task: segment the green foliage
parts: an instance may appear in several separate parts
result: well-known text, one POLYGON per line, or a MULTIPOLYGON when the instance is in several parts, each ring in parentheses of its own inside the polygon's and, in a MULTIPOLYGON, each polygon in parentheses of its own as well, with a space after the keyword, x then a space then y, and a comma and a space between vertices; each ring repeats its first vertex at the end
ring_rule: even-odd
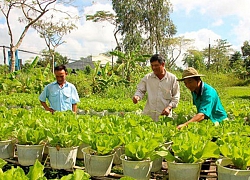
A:
POLYGON ((171 150, 167 151, 159 152, 158 155, 164 156, 167 161, 183 163, 193 163, 202 162, 207 159, 210 158, 218 158, 220 154, 219 148, 215 142, 211 142, 211 140, 205 136, 200 136, 199 134, 190 132, 188 131, 184 131, 186 132, 181 132, 176 134, 172 139, 173 143, 171 146, 171 150))
POLYGON ((125 49, 125 51, 130 51, 135 49, 139 46, 145 52, 152 53, 155 48, 157 52, 164 53, 166 48, 164 42, 168 40, 168 38, 173 36, 176 32, 176 28, 171 19, 169 14, 172 12, 172 6, 170 2, 162 0, 156 1, 151 0, 149 1, 133 1, 135 0, 124 1, 114 0, 112 2, 113 8, 116 14, 116 18, 114 20, 117 26, 117 31, 121 33, 123 37, 122 47, 117 47, 120 48, 125 49), (159 18, 162 21, 158 21, 159 18), (145 36, 146 33, 149 36, 145 36), (136 2, 136 6, 134 5, 136 2), (137 25, 140 24, 140 26, 137 25))
POLYGON ((88 136, 89 140, 86 142, 85 143, 89 144, 91 148, 90 152, 93 154, 98 155, 106 155, 114 153, 114 149, 119 146, 120 146, 121 141, 120 141, 119 137, 111 135, 105 134, 95 134, 93 133, 88 136))
POLYGON ((42 127, 36 128, 34 129, 29 127, 19 126, 20 129, 19 130, 17 134, 18 144, 25 145, 37 145, 45 142, 46 138, 46 135, 44 129, 42 127))
POLYGON ((224 157, 231 159, 234 166, 236 166, 236 168, 243 170, 247 170, 250 165, 250 151, 248 147, 249 147, 250 139, 248 136, 241 136, 232 134, 228 134, 219 138, 218 143, 220 147, 220 151, 224 157))
POLYGON ((1 123, 0 139, 2 141, 14 139, 14 132, 13 134, 15 127, 15 125, 13 123, 9 122, 7 122, 3 120, 1 123))
MULTIPOLYGON (((132 99, 124 98, 114 98, 117 96, 111 97, 104 97, 100 98, 99 96, 93 96, 89 97, 86 97, 80 100, 82 101, 78 104, 78 108, 86 111, 87 114, 94 114, 94 112, 102 112, 106 111, 110 113, 129 112, 137 111, 138 110, 142 110, 144 106, 145 102, 141 102, 140 104, 134 104, 132 103, 132 99)), ((118 95, 117 95, 118 97, 120 96, 118 95)))
POLYGON ((0 170, 0 180, 7 180, 5 179, 12 180, 45 180, 47 179, 44 175, 43 171, 44 167, 37 159, 34 165, 30 167, 28 174, 26 175, 24 171, 21 167, 17 166, 15 169, 12 165, 11 169, 7 170, 8 171, 2 172, 0 170))
POLYGON ((37 55, 35 58, 28 69, 27 70, 29 71, 34 68, 35 68, 39 60, 39 57, 37 55))
MULTIPOLYGON (((153 122, 149 117, 140 115, 145 105, 146 101, 142 101, 138 104, 133 104, 131 98, 136 88, 137 83, 145 73, 150 71, 150 68, 138 74, 131 72, 133 75, 129 86, 123 85, 108 85, 103 92, 93 95, 91 87, 92 77, 85 74, 81 71, 78 72, 77 76, 68 74, 68 80, 77 86, 78 91, 82 93, 81 102, 77 105, 80 110, 77 115, 70 112, 57 112, 53 115, 43 110, 38 99, 39 94, 34 94, 35 87, 43 89, 45 84, 54 79, 53 75, 45 69, 34 68, 30 70, 30 73, 23 72, 19 72, 1 76, 0 81, 0 85, 1 93, 0 98, 1 130, 0 135, 7 135, 8 127, 5 132, 5 127, 9 126, 14 129, 24 129, 25 133, 28 128, 22 127, 31 127, 35 129, 42 123, 51 144, 64 146, 73 145, 77 146, 84 142, 92 142, 95 149, 103 154, 107 153, 117 145, 127 146, 127 154, 132 154, 131 156, 138 159, 145 157, 153 157, 160 154, 168 159, 178 161, 199 161, 198 159, 204 159, 211 156, 216 157, 217 152, 215 144, 222 145, 222 140, 226 135, 244 137, 248 136, 250 132, 248 125, 250 121, 249 91, 249 87, 230 87, 240 81, 234 74, 218 74, 211 71, 201 71, 200 73, 207 75, 202 79, 207 83, 215 87, 221 98, 223 105, 228 113, 230 121, 221 122, 219 126, 215 127, 209 120, 205 120, 199 123, 192 123, 180 131, 176 130, 177 125, 187 121, 197 112, 193 105, 189 90, 180 81, 181 89, 181 100, 177 108, 173 109, 173 117, 169 118, 161 116, 159 122, 153 122), (173 141, 170 152, 163 148, 165 143, 173 141), (146 142, 153 145, 157 143, 156 149, 146 146, 146 142), (8 95, 3 92, 2 83, 6 89, 6 93, 13 93, 8 95), (25 93, 14 93, 17 92, 23 92, 24 89, 31 89, 25 93), (173 156, 175 150, 178 154, 181 158, 173 156), (185 136, 195 136, 192 140, 185 136), (194 144, 201 147, 192 147, 194 144), (184 142, 177 141, 182 138, 184 142), (210 143, 213 139, 218 141, 210 143), (195 135, 187 135, 188 132, 195 135), (150 140, 155 141, 152 144, 150 140), (192 156, 188 153, 194 153, 192 156), (152 153, 156 155, 148 155, 152 153)), ((236 161, 239 166, 244 166, 245 161, 240 160, 239 155, 245 157, 248 152, 240 150, 234 148, 233 152, 229 149, 225 154, 237 153, 231 156, 237 157, 236 161)), ((177 77, 181 77, 181 71, 172 71, 177 77)), ((225 143, 219 152, 225 151, 225 143)), ((16 137, 14 132, 11 137, 16 137)), ((31 136, 39 137, 34 134, 31 136)), ((73 178, 70 174, 69 178, 73 178)))
POLYGON ((87 180, 91 179, 91 176, 87 173, 82 170, 77 169, 72 173, 74 174, 70 174, 66 176, 64 176, 59 180, 87 180))
POLYGON ((4 168, 2 167, 8 163, 4 160, 0 158, 0 168, 4 168))
POLYGON ((200 70, 205 69, 204 55, 201 51, 195 50, 188 50, 187 54, 186 52, 184 58, 182 61, 183 61, 183 65, 187 65, 189 67, 193 67, 197 70, 200 70))
POLYGON ((85 68, 84 72, 87 76, 88 75, 90 74, 92 69, 91 68, 88 64, 85 68))
POLYGON ((1 173, 0 171, 0 180, 7 180, 5 179, 12 180, 29 180, 29 179, 25 174, 25 173, 21 167, 17 166, 17 168, 15 168, 12 166, 10 170, 5 171, 3 174, 3 172, 1 173))
POLYGON ((122 52, 118 50, 114 50, 116 51, 110 52, 111 55, 117 56, 119 61, 121 62, 117 68, 118 73, 120 71, 122 72, 122 76, 128 81, 132 80, 131 79, 131 72, 134 71, 138 70, 140 66, 140 63, 145 63, 148 58, 150 58, 150 55, 141 55, 138 51, 138 50, 133 51, 129 51, 125 53, 122 52))
POLYGON ((133 142, 126 144, 125 149, 125 155, 130 159, 128 160, 138 161, 150 159, 152 160, 152 158, 156 153, 155 149, 159 147, 159 143, 154 139, 153 139, 145 141, 146 140, 140 140, 136 142, 133 142))
POLYGON ((55 112, 52 120, 47 119, 49 123, 46 123, 46 124, 45 128, 49 146, 56 147, 58 146, 63 148, 66 147, 75 147, 79 145, 80 144, 80 140, 78 138, 78 134, 79 130, 78 128, 78 124, 76 120, 76 115, 71 111, 66 111, 64 112, 55 112))
POLYGON ((44 166, 38 161, 40 160, 36 160, 34 165, 30 167, 30 169, 27 175, 27 177, 31 180, 46 180, 45 176, 44 178, 44 172, 43 174, 44 166))

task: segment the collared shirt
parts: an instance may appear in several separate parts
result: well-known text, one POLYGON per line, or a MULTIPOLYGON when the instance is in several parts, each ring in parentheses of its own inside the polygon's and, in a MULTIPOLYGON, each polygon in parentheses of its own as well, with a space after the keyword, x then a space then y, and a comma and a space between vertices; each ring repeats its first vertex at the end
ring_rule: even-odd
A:
MULTIPOLYGON (((158 121, 160 116, 162 112, 166 107, 171 106, 173 108, 177 107, 180 97, 180 91, 179 84, 175 75, 171 73, 166 71, 165 76, 160 80, 153 72, 148 74, 144 76, 138 85, 137 88, 135 95, 140 97, 141 100, 144 96, 147 91, 148 96, 147 97, 147 102, 143 111, 144 114, 151 116, 151 117, 154 121, 158 121)), ((172 116, 172 112, 168 116, 172 116)))
POLYGON ((209 118, 213 123, 217 122, 221 122, 223 120, 227 118, 227 114, 223 107, 219 97, 215 89, 209 85, 203 82, 202 82, 200 94, 195 94, 197 93, 193 92, 192 91, 193 103, 196 106, 198 114, 199 113, 203 113, 205 116, 205 118, 209 118))
POLYGON ((61 88, 57 82, 53 82, 53 83, 48 84, 44 89, 42 93, 40 94, 39 99, 40 101, 45 102, 47 97, 50 105, 50 106, 53 110, 60 111, 72 110, 72 104, 76 104, 81 101, 80 100, 76 89, 74 85, 68 82, 66 82, 61 88))

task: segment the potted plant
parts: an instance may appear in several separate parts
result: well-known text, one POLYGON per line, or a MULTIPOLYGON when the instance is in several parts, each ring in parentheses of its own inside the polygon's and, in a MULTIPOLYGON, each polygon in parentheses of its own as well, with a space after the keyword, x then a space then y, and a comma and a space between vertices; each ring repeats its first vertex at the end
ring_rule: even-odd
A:
POLYGON ((230 133, 223 136, 218 139, 217 142, 219 144, 219 148, 221 153, 223 157, 217 160, 216 162, 218 173, 218 179, 220 180, 224 180, 228 179, 233 180, 248 180, 250 177, 250 155, 249 157, 250 151, 249 146, 250 142, 250 138, 247 136, 240 135, 238 134, 234 134, 230 133))
POLYGON ((124 176, 128 176, 137 179, 149 179, 151 174, 152 169, 154 162, 158 158, 160 158, 160 170, 162 166, 161 160, 162 160, 160 156, 156 154, 158 148, 164 144, 164 138, 162 133, 156 128, 155 123, 156 122, 148 121, 146 117, 145 122, 143 122, 143 117, 138 120, 141 124, 140 126, 137 125, 135 120, 129 120, 132 126, 129 128, 127 128, 127 132, 122 136, 122 140, 125 145, 125 154, 121 155, 123 171, 124 176), (145 123, 145 125, 143 124, 141 123, 145 123))
MULTIPOLYGON (((7 158, 13 158, 15 153, 14 154, 15 140, 16 142, 15 135, 13 134, 14 130, 14 126, 13 123, 9 122, 1 122, 0 140, 0 158, 4 159, 7 158)), ((2 119, 3 121, 5 120, 3 119, 2 119)))
POLYGON ((78 134, 79 132, 77 128, 64 123, 59 124, 56 126, 50 126, 52 127, 46 129, 46 131, 48 142, 48 149, 50 160, 50 166, 54 169, 71 169, 75 166, 78 147, 80 140, 79 142, 78 134))
POLYGON ((46 138, 46 134, 43 128, 44 127, 39 126, 33 127, 28 127, 23 125, 19 125, 19 129, 17 133, 17 142, 16 147, 17 145, 17 150, 18 162, 23 166, 27 166, 34 165, 34 164, 37 158, 41 163, 43 156, 44 146, 46 138))
POLYGON ((149 179, 150 177, 154 158, 156 158, 156 149, 159 147, 159 143, 154 139, 140 139, 140 140, 126 144, 125 147, 125 154, 121 155, 121 156, 123 171, 124 176, 128 176, 137 179, 149 179))
POLYGON ((181 131, 178 133, 176 133, 175 137, 172 138, 173 143, 170 149, 166 151, 161 151, 157 153, 164 157, 167 161, 168 168, 169 174, 169 180, 176 179, 188 180, 193 179, 198 179, 200 174, 201 166, 204 161, 209 158, 218 158, 220 154, 219 148, 217 144, 204 136, 200 136, 199 134, 188 131, 181 131))
POLYGON ((113 162, 115 150, 116 147, 120 146, 121 141, 120 140, 117 136, 110 135, 102 133, 89 133, 88 137, 88 142, 84 142, 89 145, 89 147, 83 148, 82 151, 84 155, 84 163, 86 172, 92 176, 106 176, 110 174, 113 162))

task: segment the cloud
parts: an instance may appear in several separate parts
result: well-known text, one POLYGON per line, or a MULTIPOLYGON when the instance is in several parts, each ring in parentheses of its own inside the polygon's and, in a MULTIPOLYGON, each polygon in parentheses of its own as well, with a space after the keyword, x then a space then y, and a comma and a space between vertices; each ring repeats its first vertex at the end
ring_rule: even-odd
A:
MULTIPOLYGON (((239 21, 240 22, 236 25, 238 26, 234 26, 233 31, 234 34, 238 34, 240 36, 236 36, 237 40, 241 42, 248 41, 250 41, 250 33, 249 35, 250 29, 250 19, 247 17, 243 19, 239 21)), ((243 46, 243 43, 242 44, 243 46)))
POLYGON ((97 11, 103 10, 113 12, 111 4, 105 4, 95 3, 91 6, 85 7, 83 10, 82 18, 79 25, 77 30, 73 31, 72 33, 65 37, 66 44, 60 46, 58 49, 59 52, 70 57, 74 59, 78 59, 81 57, 85 57, 91 55, 97 55, 100 53, 104 53, 112 50, 115 46, 115 41, 113 33, 115 26, 107 22, 98 22, 86 21, 86 15, 93 15, 97 11))
MULTIPOLYGON (((105 10, 106 11, 112 11, 112 5, 107 3, 103 4, 96 2, 90 6, 84 7, 82 11, 72 6, 68 7, 61 5, 57 5, 62 11, 69 12, 82 17, 76 24, 78 28, 74 30, 69 34, 64 36, 62 40, 67 42, 59 46, 56 51, 63 55, 71 59, 80 59, 80 57, 85 57, 91 55, 96 55, 110 51, 115 47, 115 41, 113 33, 114 29, 114 26, 107 22, 103 22, 97 23, 89 21, 86 21, 86 14, 93 14, 97 11, 105 10)), ((44 40, 40 38, 37 32, 30 28, 22 43, 19 49, 21 49, 38 53, 47 48, 44 40)), ((9 38, 7 29, 6 24, 0 21, 0 46, 9 46, 9 38)), ((21 14, 17 15, 16 12, 12 19, 13 27, 13 31, 15 35, 15 41, 17 41, 24 27, 23 24, 18 23, 16 20, 21 14)), ((24 60, 29 59, 36 56, 34 54, 24 53, 19 52, 19 58, 24 60)), ((1 49, 0 54, 0 64, 4 63, 3 62, 3 55, 1 49)), ((57 13, 57 18, 61 18, 63 16, 57 13)), ((51 16, 51 14, 47 14, 47 17, 51 16)), ((103 3, 108 1, 102 1, 103 3)))
POLYGON ((172 5, 173 3, 174 11, 183 11, 183 9, 186 14, 188 14, 192 11, 198 11, 202 14, 204 15, 205 14, 210 16, 210 18, 214 18, 227 16, 234 15, 241 17, 243 17, 250 14, 249 9, 250 8, 248 8, 250 4, 249 0, 241 0, 240 2, 237 0, 227 0, 213 1, 212 4, 210 0, 202 0, 204 1, 196 0, 185 0, 185 3, 183 3, 183 0, 171 0, 172 5))
MULTIPOLYGON (((243 44, 244 40, 250 40, 250 19, 249 21, 250 13, 249 9, 250 5, 250 0, 241 0, 240 2, 237 0, 225 0, 215 1, 211 2, 210 0, 202 0, 204 1, 196 0, 186 0, 184 4, 182 0, 172 0, 173 7, 176 14, 183 13, 188 17, 194 21, 200 16, 208 20, 209 24, 207 24, 207 27, 216 34, 218 34, 223 39, 227 39, 231 43, 232 43, 234 47, 238 47, 243 44), (193 16, 195 14, 197 17, 193 16), (198 12, 198 16, 197 15, 198 12)), ((198 34, 201 29, 196 29, 198 34)), ((194 39, 196 37, 195 33, 191 33, 194 35, 194 39)), ((200 42, 200 39, 195 39, 200 42)))
MULTIPOLYGON (((201 29, 197 31, 187 32, 183 34, 180 34, 180 36, 182 36, 188 39, 194 40, 192 44, 188 47, 191 49, 202 50, 205 48, 208 48, 209 44, 213 45, 214 41, 218 39, 221 39, 220 35, 219 35, 208 29, 201 29)), ((182 53, 179 58, 178 58, 176 62, 177 66, 184 68, 183 67, 183 61, 182 63, 183 56, 185 52, 182 52, 182 53)))
POLYGON ((216 20, 216 21, 212 23, 212 26, 221 26, 223 24, 223 20, 221 19, 220 19, 216 20))
POLYGON ((209 43, 212 44, 213 44, 214 41, 218 39, 221 39, 220 35, 219 35, 208 29, 201 29, 198 31, 189 32, 179 35, 182 36, 183 36, 188 39, 192 39, 195 40, 191 47, 193 47, 198 50, 201 50, 208 47, 209 43))

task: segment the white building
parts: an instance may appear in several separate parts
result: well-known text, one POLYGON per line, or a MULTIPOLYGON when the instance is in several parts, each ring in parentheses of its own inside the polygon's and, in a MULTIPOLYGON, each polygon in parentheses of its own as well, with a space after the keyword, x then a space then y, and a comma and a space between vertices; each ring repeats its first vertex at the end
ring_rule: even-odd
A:
POLYGON ((66 66, 68 68, 79 70, 84 70, 87 65, 88 67, 88 65, 92 67, 93 69, 94 67, 94 62, 96 62, 100 61, 100 66, 103 66, 107 64, 108 63, 110 63, 111 67, 113 62, 113 64, 115 63, 117 58, 115 57, 110 56, 110 57, 103 54, 100 54, 96 56, 87 56, 89 57, 82 59, 84 60, 76 60, 73 62, 68 63, 66 66))

